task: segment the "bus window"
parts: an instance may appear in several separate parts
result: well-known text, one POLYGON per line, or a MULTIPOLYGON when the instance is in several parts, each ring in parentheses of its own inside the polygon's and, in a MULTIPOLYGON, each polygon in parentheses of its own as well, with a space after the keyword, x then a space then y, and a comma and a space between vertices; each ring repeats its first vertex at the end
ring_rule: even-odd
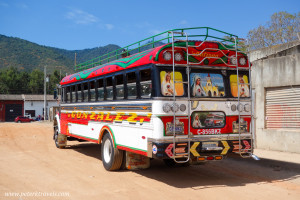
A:
POLYGON ((77 92, 78 102, 82 102, 82 86, 83 85, 79 84, 77 86, 77 92))
POLYGON ((223 77, 221 74, 209 73, 191 73, 190 75, 191 95, 193 97, 221 97, 225 96, 225 91, 223 77))
POLYGON ((123 74, 115 76, 116 86, 116 95, 117 99, 124 99, 124 87, 123 74))
MULTIPOLYGON (((240 84, 239 93, 240 91, 240 97, 249 97, 250 95, 249 84, 248 80, 248 76, 246 75, 239 75, 238 77, 240 84)), ((231 93, 233 97, 238 97, 238 92, 237 79, 237 75, 230 75, 230 83, 231 93)))
MULTIPOLYGON (((161 92, 163 96, 173 96, 174 92, 173 77, 173 72, 169 71, 162 71, 160 72, 161 88, 161 92)), ((182 96, 184 95, 183 82, 182 84, 183 80, 182 73, 176 71, 175 74, 175 81, 178 83, 175 83, 175 95, 178 96, 182 96)))
POLYGON ((88 100, 88 83, 84 83, 83 86, 83 102, 87 102, 88 100))
POLYGON ((126 75, 127 77, 127 85, 128 95, 128 99, 136 99, 137 97, 136 81, 136 76, 135 72, 131 72, 126 75))
POLYGON ((90 84, 90 101, 95 101, 96 99, 95 85, 95 81, 91 81, 90 84))
POLYGON ((98 81, 97 79, 97 83, 98 89, 97 88, 98 95, 98 101, 103 101, 104 99, 104 92, 103 79, 99 79, 98 81))
POLYGON ((112 77, 108 77, 110 78, 106 78, 106 100, 113 100, 113 88, 112 77))
POLYGON ((144 98, 150 98, 151 96, 151 91, 152 87, 151 80, 151 69, 145 69, 147 70, 142 70, 140 73, 140 78, 141 82, 140 80, 141 90, 141 97, 144 98))
POLYGON ((65 103, 70 102, 71 93, 70 88, 70 86, 66 87, 66 97, 65 102, 67 102, 65 103))
POLYGON ((72 96, 71 94, 72 99, 71 97, 71 102, 76 102, 76 92, 75 85, 73 85, 72 87, 71 85, 71 90, 72 94, 71 92, 72 96))

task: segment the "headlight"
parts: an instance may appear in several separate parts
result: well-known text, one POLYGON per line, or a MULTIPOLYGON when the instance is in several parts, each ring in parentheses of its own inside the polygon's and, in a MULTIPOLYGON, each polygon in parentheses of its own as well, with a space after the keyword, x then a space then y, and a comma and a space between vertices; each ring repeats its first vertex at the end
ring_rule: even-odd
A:
POLYGON ((237 107, 237 109, 241 112, 244 110, 244 106, 241 104, 240 103, 237 107))
POLYGON ((171 60, 172 56, 170 52, 164 52, 163 56, 164 60, 168 61, 171 60))
POLYGON ((180 107, 180 111, 184 112, 186 109, 186 105, 185 104, 181 104, 180 107))
POLYGON ((249 104, 245 104, 244 109, 244 111, 249 112, 250 110, 250 105, 249 104))
POLYGON ((183 60, 183 57, 181 53, 175 53, 175 61, 179 61, 178 62, 183 60))
POLYGON ((179 105, 175 103, 174 103, 171 108, 173 112, 177 112, 179 109, 179 105))
POLYGON ((233 111, 236 111, 237 109, 237 107, 234 103, 231 107, 232 112, 233 111))
POLYGON ((240 59, 239 57, 239 64, 242 65, 246 65, 246 58, 245 57, 241 57, 240 59))
POLYGON ((170 112, 171 109, 171 105, 167 103, 163 105, 163 111, 166 113, 170 112))

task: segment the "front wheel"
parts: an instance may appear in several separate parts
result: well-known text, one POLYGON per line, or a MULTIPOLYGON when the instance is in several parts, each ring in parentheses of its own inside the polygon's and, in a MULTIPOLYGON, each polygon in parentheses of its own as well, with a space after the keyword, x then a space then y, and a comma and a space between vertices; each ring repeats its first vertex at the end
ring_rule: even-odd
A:
POLYGON ((112 140, 109 134, 105 134, 103 138, 103 141, 101 147, 101 155, 104 168, 109 171, 119 170, 122 164, 123 156, 123 151, 113 147, 113 145, 112 140))

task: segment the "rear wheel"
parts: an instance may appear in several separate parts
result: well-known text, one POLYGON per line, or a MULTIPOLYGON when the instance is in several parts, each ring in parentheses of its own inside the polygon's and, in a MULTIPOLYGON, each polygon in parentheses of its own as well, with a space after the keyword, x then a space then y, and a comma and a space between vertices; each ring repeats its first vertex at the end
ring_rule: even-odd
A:
POLYGON ((53 138, 55 142, 56 147, 59 148, 65 148, 67 141, 66 136, 61 134, 62 133, 59 133, 57 125, 54 129, 54 134, 53 138))
POLYGON ((19 123, 21 123, 20 119, 18 122, 19 123))
POLYGON ((122 164, 123 156, 123 151, 113 147, 112 139, 111 138, 109 134, 105 134, 103 138, 103 141, 101 147, 101 155, 104 168, 109 171, 119 170, 122 164))

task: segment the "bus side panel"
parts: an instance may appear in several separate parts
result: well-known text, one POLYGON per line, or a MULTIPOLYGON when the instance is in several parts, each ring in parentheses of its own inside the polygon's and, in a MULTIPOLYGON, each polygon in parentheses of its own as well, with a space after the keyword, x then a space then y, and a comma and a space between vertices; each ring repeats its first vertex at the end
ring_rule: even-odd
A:
POLYGON ((115 124, 110 126, 114 135, 116 144, 119 147, 124 150, 129 150, 143 151, 146 155, 147 147, 147 138, 152 137, 153 130, 150 124, 146 125, 145 124, 141 125, 137 123, 138 124, 129 124, 128 122, 128 125, 119 125, 115 124))

